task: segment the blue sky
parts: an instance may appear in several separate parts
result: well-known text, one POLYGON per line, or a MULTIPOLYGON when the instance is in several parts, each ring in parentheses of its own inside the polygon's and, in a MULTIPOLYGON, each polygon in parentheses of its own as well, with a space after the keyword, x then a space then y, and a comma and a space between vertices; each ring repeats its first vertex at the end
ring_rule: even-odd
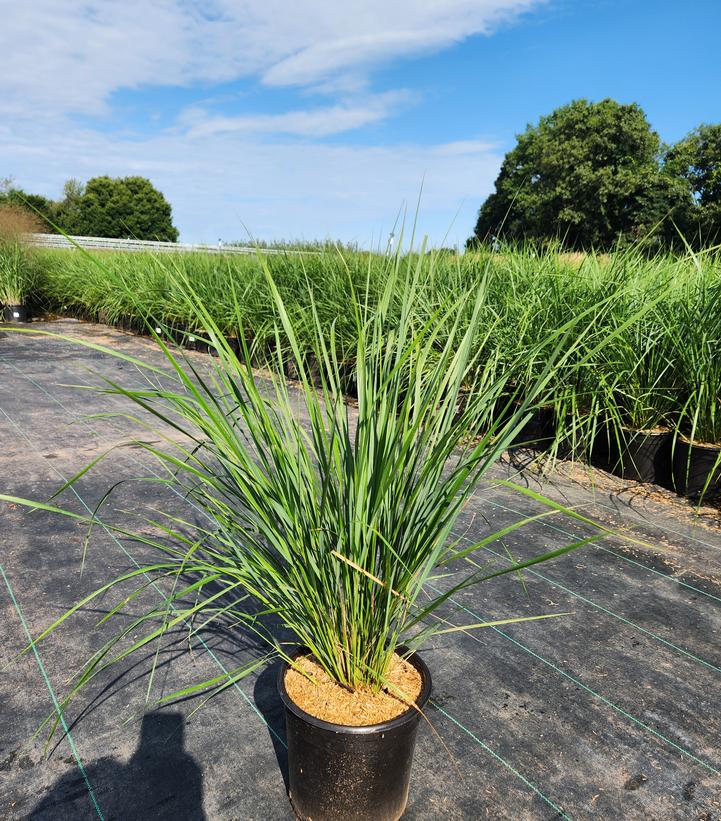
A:
POLYGON ((8 9, 0 36, 0 177, 11 176, 24 189, 57 198, 67 177, 147 175, 169 198, 183 241, 214 241, 256 236, 263 239, 331 237, 366 245, 384 240, 402 206, 413 208, 423 181, 420 227, 434 243, 461 244, 472 230, 476 211, 493 186, 504 153, 514 145, 514 135, 557 106, 579 97, 640 103, 663 140, 673 142, 702 122, 721 122, 721 52, 716 43, 721 24, 719 0, 634 0, 368 0, 339 3, 335 0, 160 0, 150 5, 144 0, 87 0, 82 5, 38 0, 8 9))

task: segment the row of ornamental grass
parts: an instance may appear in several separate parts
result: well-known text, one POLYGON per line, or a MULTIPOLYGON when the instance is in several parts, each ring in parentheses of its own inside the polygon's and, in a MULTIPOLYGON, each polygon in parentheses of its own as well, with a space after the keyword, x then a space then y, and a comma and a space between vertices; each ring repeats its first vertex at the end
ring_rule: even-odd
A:
MULTIPOLYGON (((414 273, 419 278, 411 318, 417 329, 434 320, 463 293, 483 291, 482 316, 473 334, 477 366, 463 389, 470 396, 493 371, 503 375, 512 387, 499 400, 498 413, 508 412, 507 403, 518 402, 547 366, 549 352, 542 342, 551 337, 568 352, 543 394, 532 397, 528 413, 542 406, 555 419, 556 447, 581 455, 601 428, 674 429, 699 442, 721 443, 721 256, 717 253, 648 256, 635 249, 609 254, 566 255, 557 249, 520 248, 502 253, 487 251, 460 255, 443 251, 428 251, 422 246, 388 255, 325 247, 304 253, 202 254, 84 253, 76 250, 36 252, 34 300, 47 310, 142 331, 149 323, 181 341, 189 334, 201 337, 206 329, 173 284, 180 278, 188 281, 216 327, 228 338, 247 341, 259 361, 289 342, 275 335, 272 298, 262 266, 268 266, 296 330, 297 344, 311 356, 317 320, 336 347, 341 362, 351 364, 357 347, 357 328, 349 307, 359 293, 370 306, 378 304, 389 278, 400 284, 390 308, 401 322, 403 282, 414 273)), ((470 321, 474 305, 469 299, 454 312, 453 322, 464 328, 470 321)), ((439 352, 445 343, 441 332, 436 342, 439 352)))

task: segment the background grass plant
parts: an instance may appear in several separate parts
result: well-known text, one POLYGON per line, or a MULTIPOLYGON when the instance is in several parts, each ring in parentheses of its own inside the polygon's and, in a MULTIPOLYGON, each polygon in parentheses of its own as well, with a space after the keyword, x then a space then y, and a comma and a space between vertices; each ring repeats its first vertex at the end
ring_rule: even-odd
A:
MULTIPOLYGON (((694 416, 693 404, 704 403, 697 422, 703 429, 718 397, 718 386, 699 384, 715 371, 711 346, 718 332, 708 326, 714 319, 713 298, 721 284, 721 261, 715 251, 685 257, 662 255, 650 258, 633 249, 608 255, 569 255, 552 248, 543 251, 523 247, 497 254, 486 250, 461 256, 439 252, 408 253, 402 264, 420 271, 412 314, 420 324, 449 299, 457 300, 460 326, 469 323, 474 302, 458 298, 483 286, 486 293, 474 344, 477 360, 492 359, 501 369, 524 358, 525 368, 515 368, 514 377, 521 392, 536 379, 544 363, 530 355, 542 340, 585 311, 587 349, 597 346, 604 353, 582 368, 558 369, 552 401, 559 439, 569 453, 588 451, 598 417, 637 429, 675 423, 683 408, 686 420, 694 416), (602 346, 604 338, 615 334, 614 347, 602 346), (639 312, 644 319, 628 324, 639 312)), ((351 364, 357 347, 357 326, 348 307, 360 292, 371 306, 378 304, 398 257, 325 247, 311 254, 278 254, 266 257, 187 254, 159 258, 149 254, 105 253, 93 256, 75 251, 53 251, 41 253, 42 277, 38 289, 46 308, 131 328, 142 328, 148 315, 170 334, 202 334, 207 323, 177 292, 177 276, 188 281, 221 335, 237 339, 241 334, 257 353, 275 346, 273 302, 263 267, 267 266, 292 322, 299 349, 312 358, 315 326, 308 301, 309 287, 314 293, 314 307, 327 341, 331 326, 340 361, 351 364)), ((398 318, 402 295, 396 292, 389 301, 388 312, 398 318)), ((476 377, 474 370, 467 375, 469 390, 476 377)), ((478 379, 486 378, 488 371, 477 369, 478 379)), ((702 435, 719 436, 715 429, 702 435)), ((281 330, 281 345, 288 345, 281 330)))
POLYGON ((0 205, 0 304, 7 306, 25 305, 35 294, 38 277, 37 255, 26 244, 26 234, 39 230, 39 223, 27 210, 12 204, 0 205))

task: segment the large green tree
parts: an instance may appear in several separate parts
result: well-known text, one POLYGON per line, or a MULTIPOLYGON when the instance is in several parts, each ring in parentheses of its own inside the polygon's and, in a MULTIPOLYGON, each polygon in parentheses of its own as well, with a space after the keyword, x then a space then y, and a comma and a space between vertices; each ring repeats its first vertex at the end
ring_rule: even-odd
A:
POLYGON ((687 182, 692 192, 693 204, 686 229, 689 238, 705 245, 721 242, 721 124, 706 124, 700 126, 678 143, 669 149, 665 158, 665 167, 668 173, 687 182))
POLYGON ((90 179, 77 203, 77 209, 75 229, 76 233, 91 236, 120 238, 127 237, 146 240, 177 241, 178 233, 172 222, 172 208, 161 192, 156 189, 148 179, 136 176, 115 179, 105 176, 90 179))
POLYGON ((596 103, 581 99, 557 109, 521 134, 515 148, 506 155, 492 195, 481 205, 474 233, 469 244, 497 235, 506 239, 543 241, 557 237, 573 248, 608 248, 620 240, 638 239, 654 232, 658 236, 668 229, 661 224, 666 216, 680 221, 691 203, 688 184, 666 172, 661 163, 661 143, 638 104, 622 105, 608 98, 596 103))

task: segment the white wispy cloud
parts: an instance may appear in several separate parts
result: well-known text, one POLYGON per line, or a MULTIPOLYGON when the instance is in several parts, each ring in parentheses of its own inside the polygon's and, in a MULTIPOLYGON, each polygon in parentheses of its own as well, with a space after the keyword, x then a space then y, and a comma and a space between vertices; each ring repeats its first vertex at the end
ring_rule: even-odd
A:
POLYGON ((8 5, 0 32, 0 101, 6 111, 34 105, 61 112, 102 113, 113 91, 149 86, 208 84, 257 75, 267 85, 284 86, 358 82, 357 76, 391 60, 444 48, 473 35, 490 33, 497 25, 544 1, 540 0, 388 0, 295 0, 154 0, 86 0, 82 3, 60 3, 55 0, 34 0, 30 3, 8 5))
POLYGON ((230 116, 214 114, 202 108, 189 108, 179 116, 179 123, 187 127, 187 137, 196 139, 221 133, 252 134, 283 134, 304 137, 325 137, 351 130, 385 119, 400 106, 406 105, 414 96, 407 92, 399 91, 372 95, 363 101, 273 114, 230 116))

